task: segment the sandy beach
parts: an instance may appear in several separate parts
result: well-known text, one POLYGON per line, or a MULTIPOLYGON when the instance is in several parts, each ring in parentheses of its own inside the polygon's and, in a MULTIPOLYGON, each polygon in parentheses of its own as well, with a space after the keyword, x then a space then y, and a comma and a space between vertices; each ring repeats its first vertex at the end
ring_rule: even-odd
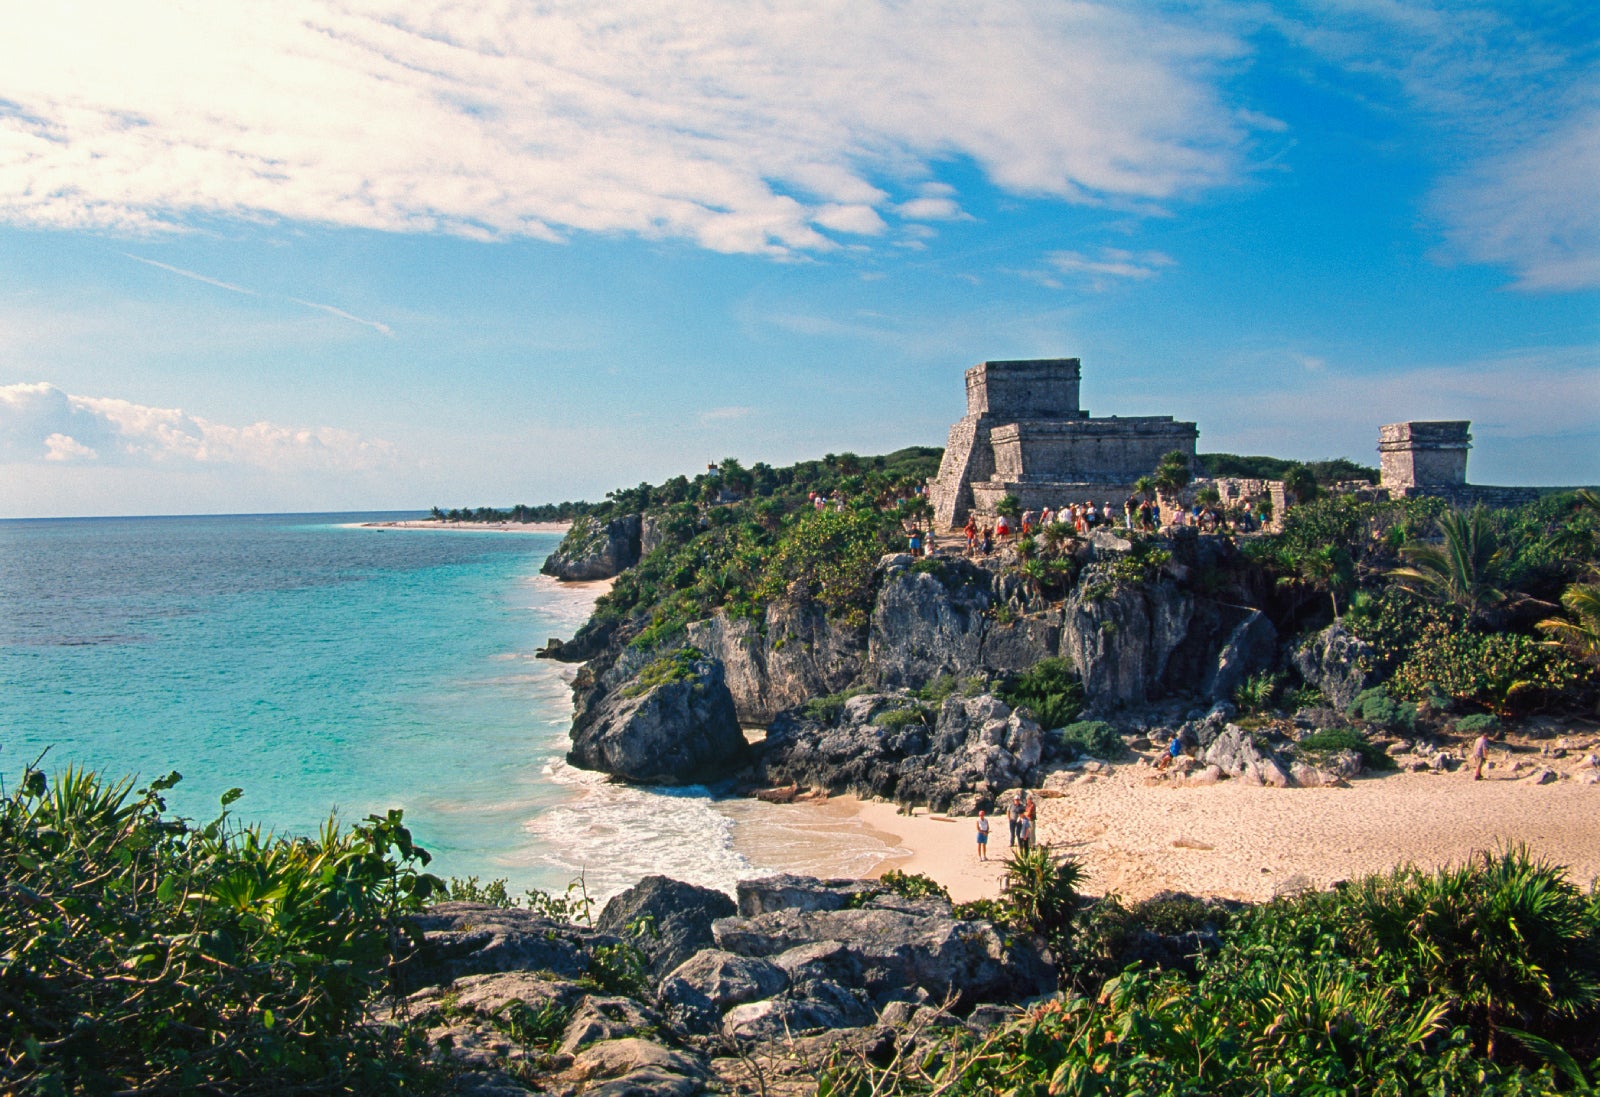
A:
POLYGON ((423 530, 446 530, 490 532, 564 533, 570 528, 571 522, 492 523, 439 521, 430 519, 359 523, 359 528, 423 530))
MULTIPOLYGON (((1153 771, 1145 763, 1132 763, 1039 802, 1041 839, 1085 863, 1085 891, 1137 900, 1166 889, 1248 900, 1264 900, 1279 892, 1309 886, 1317 887, 1410 862, 1427 869, 1458 861, 1503 841, 1524 841, 1539 854, 1569 868, 1573 879, 1586 889, 1600 873, 1600 786, 1566 780, 1544 786, 1500 776, 1474 783, 1467 774, 1396 774, 1353 781, 1350 788, 1275 789, 1229 782, 1202 788, 1145 783, 1153 771)), ((910 853, 880 861, 872 874, 894 869, 927 874, 943 883, 957 901, 999 895, 1007 842, 1004 817, 992 827, 989 863, 977 861, 974 819, 898 814, 895 805, 836 796, 826 806, 835 819, 846 806, 864 825, 910 853)))

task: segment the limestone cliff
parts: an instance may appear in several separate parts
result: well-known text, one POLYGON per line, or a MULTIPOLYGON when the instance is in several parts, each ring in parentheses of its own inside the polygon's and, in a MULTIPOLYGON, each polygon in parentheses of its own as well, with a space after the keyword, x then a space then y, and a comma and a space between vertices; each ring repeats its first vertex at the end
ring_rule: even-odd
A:
POLYGON ((642 517, 635 513, 602 522, 590 517, 580 517, 574 522, 560 545, 547 559, 541 569, 541 573, 568 581, 610 579, 639 561, 641 554, 642 517))

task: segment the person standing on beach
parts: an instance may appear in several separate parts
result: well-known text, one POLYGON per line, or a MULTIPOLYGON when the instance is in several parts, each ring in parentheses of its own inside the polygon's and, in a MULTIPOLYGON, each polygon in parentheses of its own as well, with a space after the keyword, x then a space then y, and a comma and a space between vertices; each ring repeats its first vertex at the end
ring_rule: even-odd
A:
POLYGON ((985 812, 980 809, 978 813, 976 825, 976 837, 979 861, 987 861, 987 845, 990 829, 990 824, 985 812))
POLYGON ((1471 748, 1468 756, 1474 765, 1473 781, 1482 780, 1482 770, 1487 758, 1489 742, 1487 734, 1480 734, 1471 748))
POLYGON ((1015 848, 1018 839, 1019 825, 1023 815, 1022 796, 1020 791, 1012 797, 1007 808, 1007 815, 1009 831, 1009 848, 1015 848))
POLYGON ((1024 855, 1030 852, 1034 833, 1034 822, 1025 814, 1018 822, 1018 835, 1017 844, 1024 855))

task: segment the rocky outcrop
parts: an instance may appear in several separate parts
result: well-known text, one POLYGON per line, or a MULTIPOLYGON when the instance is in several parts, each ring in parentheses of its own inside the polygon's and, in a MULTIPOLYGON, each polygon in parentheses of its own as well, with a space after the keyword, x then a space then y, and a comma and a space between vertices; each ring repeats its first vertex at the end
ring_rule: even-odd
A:
POLYGON ((727 683, 741 722, 767 724, 782 710, 802 704, 813 697, 836 693, 855 681, 862 671, 864 639, 860 631, 830 623, 819 605, 778 604, 767 607, 761 620, 728 617, 724 611, 689 626, 687 642, 723 662, 727 683))
POLYGON ((568 581, 610 579, 639 561, 641 554, 641 516, 633 513, 604 522, 590 517, 581 517, 575 520, 562 542, 541 567, 541 573, 568 581))
POLYGON ((1215 664, 1202 690, 1204 696, 1213 701, 1229 699, 1248 675, 1268 667, 1277 659, 1279 634, 1268 618, 1258 610, 1251 610, 1233 629, 1216 658, 1215 664))
POLYGON ((1154 694, 1166 671, 1169 658, 1186 638, 1195 607, 1195 598, 1169 579, 1137 584, 1120 583, 1104 564, 1087 569, 1064 604, 1060 654, 1069 658, 1082 677, 1086 697, 1099 709, 1142 703, 1154 694))
POLYGON ((1363 667, 1372 654, 1370 646, 1350 632, 1342 623, 1336 621, 1307 640, 1293 655, 1294 666, 1304 680, 1321 691, 1335 709, 1342 711, 1348 708, 1368 685, 1368 676, 1363 667))
POLYGON ((616 950, 650 940, 567 925, 527 912, 466 903, 445 903, 413 918, 420 944, 403 966, 412 989, 397 1011, 423 1024, 431 1046, 449 1060, 454 1091, 479 1095, 537 1092, 687 1097, 706 1092, 743 1092, 747 1064, 760 1062, 763 1072, 783 1061, 820 1062, 837 1049, 886 1057, 902 1046, 892 1027, 991 1026, 1008 1015, 1007 1007, 1055 989, 1055 972, 1031 939, 998 932, 988 921, 957 918, 948 901, 897 897, 875 881, 824 881, 790 875, 740 884, 738 908, 726 896, 658 877, 646 881, 609 904, 601 925, 620 929, 648 915, 673 941, 653 956, 660 963, 700 939, 702 946, 657 979, 616 983, 616 950), (725 914, 711 922, 709 939, 701 931, 711 910, 725 914))
POLYGON ((737 911, 733 901, 723 892, 653 875, 607 901, 596 923, 597 929, 631 939, 644 955, 653 973, 659 977, 713 944, 712 923, 718 918, 731 916, 737 911))
POLYGON ((1206 750, 1202 760, 1207 764, 1217 766, 1223 774, 1249 784, 1265 785, 1282 788, 1289 787, 1292 783, 1286 764, 1273 750, 1257 744, 1249 732, 1229 723, 1206 750))
POLYGON ((836 719, 819 721, 798 710, 785 714, 772 724, 758 757, 757 771, 769 783, 808 785, 930 806, 937 811, 948 810, 965 797, 982 798, 1033 782, 1044 753, 1044 735, 1036 722, 989 693, 974 698, 951 696, 935 712, 904 692, 895 694, 867 694, 848 699, 836 719))
POLYGON ((725 775, 745 765, 750 756, 723 675, 720 661, 669 654, 661 659, 684 669, 682 677, 671 671, 660 684, 648 684, 650 666, 630 685, 615 689, 580 714, 573 728, 569 763, 642 784, 699 784, 725 775))

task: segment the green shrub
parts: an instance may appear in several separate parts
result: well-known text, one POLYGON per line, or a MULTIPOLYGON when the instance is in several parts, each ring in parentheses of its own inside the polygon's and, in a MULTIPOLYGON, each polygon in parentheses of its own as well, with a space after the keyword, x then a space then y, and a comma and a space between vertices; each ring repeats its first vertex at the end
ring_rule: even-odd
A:
POLYGON ((1271 709, 1281 683, 1281 676, 1270 672, 1262 671, 1247 677, 1234 689, 1233 700, 1242 712, 1253 714, 1261 713, 1271 709))
POLYGON ((1328 699, 1319 688, 1307 685, 1292 687, 1284 691, 1282 699, 1284 709, 1291 713, 1304 709, 1321 707, 1328 703, 1328 699))
POLYGON ((1407 702, 1397 702, 1390 697, 1386 687, 1378 686, 1362 691, 1346 712, 1349 716, 1383 728, 1409 732, 1415 730, 1417 715, 1417 705, 1407 702))
POLYGON ((996 693, 1011 707, 1026 707, 1045 729, 1060 727, 1069 722, 1082 710, 1083 702, 1082 686, 1068 661, 1060 658, 1048 658, 1039 661, 1027 671, 1011 677, 996 693))
POLYGON ((1554 648, 1532 637, 1506 632, 1481 632, 1452 626, 1444 622, 1430 622, 1389 681, 1399 695, 1419 699, 1438 693, 1460 703, 1483 705, 1504 712, 1512 712, 1543 699, 1566 692, 1589 680, 1588 672, 1558 648, 1554 648))
POLYGON ((930 721, 928 712, 919 705, 904 708, 890 709, 878 713, 870 720, 873 726, 894 730, 898 730, 913 726, 928 726, 930 721))
POLYGON ((507 893, 507 879, 499 878, 480 886, 476 876, 470 876, 464 879, 453 877, 449 879, 445 896, 448 900, 479 903, 507 909, 516 908, 521 902, 507 893))
POLYGON ((1327 755, 1346 750, 1356 751, 1362 758, 1364 767, 1371 770, 1382 771, 1396 769, 1396 763, 1385 751, 1352 728, 1325 728, 1312 733, 1300 739, 1294 747, 1296 755, 1327 755))
POLYGON ((950 897, 946 888, 930 877, 922 874, 910 874, 895 870, 889 870, 879 877, 878 882, 891 892, 901 897, 909 899, 938 898, 948 901, 950 897))
POLYGON ((1458 719, 1454 722, 1454 729, 1457 733, 1465 735, 1473 735, 1493 732, 1499 729, 1501 722, 1497 716, 1487 713, 1479 713, 1465 716, 1458 719))
POLYGON ((806 719, 819 723, 831 725, 836 724, 843 714, 846 700, 870 691, 870 687, 855 686, 835 694, 811 699, 802 706, 801 712, 806 719))
POLYGON ((920 689, 916 691, 916 696, 921 700, 934 705, 940 705, 957 691, 959 682, 956 676, 949 674, 941 674, 930 680, 920 689))
POLYGON ((694 647, 683 647, 675 650, 654 660, 639 671, 632 682, 622 690, 625 697, 636 697, 669 683, 694 679, 696 674, 695 663, 704 658, 704 654, 694 647))
POLYGON ((1114 726, 1104 721, 1093 720, 1072 723, 1058 731, 1059 743, 1078 754, 1103 759, 1119 758, 1126 749, 1126 744, 1114 726))
POLYGON ((111 781, 72 767, 52 780, 31 767, 0 810, 0 1090, 24 1093, 178 1092, 273 1093, 309 1091, 390 1092, 413 1086, 422 1073, 417 1032, 370 1022, 369 1005, 389 983, 396 952, 409 941, 407 915, 445 887, 443 881, 419 871, 429 860, 394 810, 343 830, 330 819, 315 838, 279 838, 232 822, 227 809, 240 790, 223 795, 221 816, 202 826, 166 814, 162 793, 180 779, 175 773, 134 794, 132 780, 111 781))

